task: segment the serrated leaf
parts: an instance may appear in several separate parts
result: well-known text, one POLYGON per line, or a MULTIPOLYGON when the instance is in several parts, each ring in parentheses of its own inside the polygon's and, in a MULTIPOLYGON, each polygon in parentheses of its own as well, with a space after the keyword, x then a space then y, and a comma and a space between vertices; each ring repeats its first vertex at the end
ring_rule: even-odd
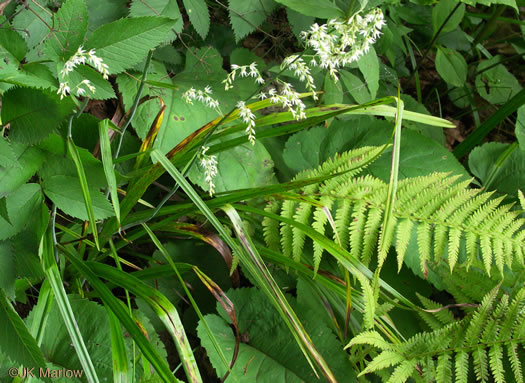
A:
POLYGON ((26 146, 17 144, 13 146, 17 161, 17 166, 6 168, 0 168, 0 198, 14 192, 28 181, 36 172, 40 167, 44 159, 44 156, 41 151, 33 147, 27 148, 26 146))
POLYGON ((229 14, 231 23, 235 34, 235 38, 237 42, 260 26, 266 19, 278 6, 273 0, 229 0, 229 14))
POLYGON ((7 211, 10 219, 10 223, 0 216, 0 240, 4 240, 10 238, 24 229, 36 212, 38 207, 42 200, 42 196, 39 184, 29 183, 23 185, 16 190, 16 192, 6 197, 6 203, 7 211))
POLYGON ((67 98, 61 100, 55 93, 45 90, 21 88, 15 88, 5 93, 2 98, 2 102, 1 119, 4 124, 10 123, 10 140, 30 144, 37 143, 46 137, 57 128, 72 111, 75 105, 71 99, 67 98))
POLYGON ((325 19, 332 18, 339 18, 345 16, 345 12, 335 5, 332 1, 328 0, 276 0, 277 2, 298 12, 304 15, 309 16, 317 17, 325 19))
MULTIPOLYGON (((43 183, 44 192, 57 206, 60 209, 70 216, 88 221, 89 217, 86 211, 82 190, 80 186, 79 179, 75 177, 58 175, 47 178, 43 183)), ((94 215, 96 220, 104 219, 114 215, 113 210, 109 202, 101 192, 95 189, 89 189, 93 206, 94 215)))
MULTIPOLYGON (((15 260, 15 255, 13 247, 11 243, 7 241, 0 241, 0 269, 2 272, 0 275, 0 290, 4 289, 8 296, 14 296, 15 290, 15 281, 17 277, 16 267, 15 260)), ((1 215, 1 210, 2 200, 0 200, 0 217, 1 215)))
POLYGON ((467 78, 467 63, 461 54, 452 49, 442 47, 438 47, 435 61, 436 69, 445 82, 453 86, 460 87, 464 86, 467 78))
POLYGON ((42 352, 39 348, 34 338, 33 338, 22 320, 11 305, 2 289, 0 289, 0 335, 2 340, 0 343, 0 348, 5 354, 9 355, 10 359, 27 367, 45 367, 45 361, 42 352))
POLYGON ((477 70, 480 74, 476 76, 475 83, 476 90, 478 91, 479 95, 492 104, 503 104, 509 100, 521 90, 521 86, 519 82, 513 74, 509 72, 505 66, 497 63, 503 60, 501 56, 496 56, 488 60, 481 61, 477 68, 477 70))
POLYGON ((0 17, 0 20, 3 20, 4 26, 0 28, 0 59, 3 61, 2 66, 3 70, 5 64, 9 65, 12 64, 16 65, 23 60, 27 52, 27 47, 26 43, 22 37, 15 31, 10 28, 9 24, 7 24, 4 17, 0 17))
POLYGON ((167 39, 169 41, 173 40, 178 36, 175 34, 182 32, 183 26, 183 21, 177 1, 169 0, 148 0, 147 3, 142 0, 134 0, 130 6, 129 15, 133 18, 147 16, 156 16, 167 17, 176 21, 173 30, 177 33, 170 32, 167 39))
POLYGON ((89 66, 81 65, 68 75, 69 85, 71 87, 73 95, 76 91, 75 88, 80 87, 86 91, 86 96, 96 100, 105 100, 117 97, 116 96, 111 84, 103 78, 101 74, 89 66), (95 88, 95 93, 91 92, 87 87, 81 84, 81 82, 87 79, 95 88))
POLYGON ((204 39, 207 35, 209 30, 210 24, 210 17, 206 3, 204 0, 183 0, 183 4, 191 22, 198 34, 204 39))
POLYGON ((13 20, 13 26, 17 31, 25 40, 29 49, 31 49, 42 42, 49 32, 48 25, 52 25, 52 15, 50 11, 47 7, 41 7, 29 5, 29 8, 23 9, 25 6, 21 4, 16 8, 16 15, 13 20))
POLYGON ((144 59, 149 50, 154 48, 166 40, 166 35, 175 25, 176 21, 165 17, 138 17, 136 18, 127 18, 118 20, 109 24, 104 25, 93 32, 87 43, 87 49, 95 48, 98 57, 102 58, 108 66, 109 73, 114 74, 120 73, 126 69, 132 67, 144 59))
POLYGON ((0 166, 5 168, 10 167, 21 167, 18 163, 14 152, 7 140, 1 137, 0 138, 0 166))
POLYGON ((84 0, 66 0, 54 15, 53 20, 54 29, 47 38, 46 44, 46 48, 48 52, 62 58, 65 62, 76 52, 79 46, 83 44, 88 26, 88 11, 84 0))

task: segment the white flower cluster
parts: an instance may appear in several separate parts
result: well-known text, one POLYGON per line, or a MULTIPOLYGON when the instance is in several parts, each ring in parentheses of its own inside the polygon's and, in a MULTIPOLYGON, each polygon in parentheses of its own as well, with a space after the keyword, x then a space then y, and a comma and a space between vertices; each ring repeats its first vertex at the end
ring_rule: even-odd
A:
POLYGON ((247 136, 248 134, 248 139, 252 145, 255 145, 255 120, 256 116, 251 110, 251 109, 247 107, 244 101, 239 101, 236 106, 239 110, 239 114, 243 122, 247 124, 246 131, 247 136))
POLYGON ((371 46, 381 34, 380 30, 386 23, 381 9, 377 8, 363 16, 356 14, 347 21, 342 21, 334 19, 330 20, 327 24, 319 25, 316 23, 311 26, 309 31, 302 32, 302 37, 305 41, 307 46, 312 48, 316 53, 311 63, 313 65, 318 65, 322 68, 327 69, 332 77, 337 81, 337 71, 338 69, 358 60, 362 56, 368 52, 371 46))
POLYGON ((208 184, 209 188, 209 196, 213 196, 215 190, 215 186, 213 181, 214 177, 218 174, 217 164, 217 160, 215 155, 206 155, 206 153, 209 149, 209 147, 202 146, 201 151, 200 155, 201 159, 200 165, 204 168, 205 172, 205 180, 208 184))
MULTIPOLYGON (((57 92, 60 96, 61 99, 68 96, 72 91, 70 87, 69 82, 65 80, 70 73, 80 64, 91 64, 97 71, 101 73, 104 79, 107 79, 109 75, 108 66, 104 63, 102 58, 98 57, 94 49, 87 51, 85 51, 81 45, 75 54, 65 63, 63 68, 60 72, 61 80, 57 92)), ((95 93, 96 89, 89 80, 85 79, 73 88, 74 92, 76 88, 76 96, 83 96, 86 92, 86 87, 90 92, 95 93)))
POLYGON ((215 109, 219 113, 221 113, 219 107, 219 101, 211 97, 212 91, 211 87, 206 86, 204 90, 197 90, 192 87, 181 95, 187 104, 193 105, 193 100, 197 100, 202 103, 209 107, 215 109))
MULTIPOLYGON (((76 94, 76 96, 80 97, 85 95, 86 89, 81 86, 85 86, 90 92, 95 93, 96 89, 89 80, 85 79, 77 85, 75 87, 73 90, 76 94), (76 93, 75 91, 76 88, 76 93)), ((71 93, 71 89, 69 85, 68 80, 60 83, 57 94, 60 94, 60 99, 67 97, 71 93)))
POLYGON ((226 79, 222 81, 225 85, 225 90, 229 90, 229 89, 233 88, 233 82, 238 74, 239 76, 244 78, 247 77, 253 77, 258 84, 263 84, 264 80, 261 75, 257 67, 257 63, 254 62, 249 65, 241 66, 232 63, 231 67, 232 71, 228 74, 226 79))
POLYGON ((318 97, 316 91, 315 92, 316 87, 312 76, 309 67, 301 57, 297 55, 291 55, 283 60, 281 65, 281 69, 287 68, 293 70, 295 75, 302 81, 306 83, 307 89, 311 91, 313 99, 317 101, 318 97))
POLYGON ((104 79, 108 79, 109 72, 107 64, 103 63, 103 59, 97 56, 94 48, 89 51, 85 51, 81 45, 77 51, 64 65, 64 67, 61 71, 61 76, 65 77, 77 67, 78 65, 87 63, 92 65, 97 71, 101 73, 104 79))
POLYGON ((301 99, 300 94, 293 89, 292 85, 286 82, 279 81, 282 86, 283 87, 279 95, 276 89, 272 87, 267 93, 261 92, 257 97, 262 100, 268 98, 272 104, 282 104, 283 107, 288 109, 292 114, 293 117, 297 120, 305 119, 306 115, 304 111, 305 105, 301 99))

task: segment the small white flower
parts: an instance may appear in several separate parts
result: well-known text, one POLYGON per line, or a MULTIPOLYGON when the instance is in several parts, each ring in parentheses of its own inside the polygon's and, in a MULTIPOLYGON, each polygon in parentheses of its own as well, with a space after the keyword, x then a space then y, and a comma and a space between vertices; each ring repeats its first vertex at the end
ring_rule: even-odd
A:
POLYGON ((212 89, 210 86, 206 86, 204 90, 195 90, 193 87, 188 90, 182 94, 182 98, 184 99, 187 104, 193 105, 193 101, 197 100, 198 101, 204 104, 210 108, 214 109, 220 114, 222 114, 219 107, 219 101, 211 97, 210 94, 212 94, 212 89))
POLYGON ((241 66, 234 64, 231 65, 231 72, 227 76, 227 77, 223 82, 225 85, 225 90, 229 90, 229 89, 233 88, 233 83, 238 73, 241 78, 249 77, 254 78, 257 84, 263 84, 264 80, 257 68, 257 63, 254 62, 249 65, 241 66))
POLYGON ((283 60, 281 66, 281 70, 286 68, 294 70, 294 75, 298 77, 300 81, 305 82, 307 88, 312 94, 313 99, 317 101, 318 97, 316 91, 315 92, 316 87, 312 76, 310 70, 308 66, 300 56, 295 55, 291 55, 283 60))
POLYGON ((294 90, 292 85, 283 81, 279 81, 282 86, 281 94, 278 94, 276 90, 273 88, 268 91, 269 99, 272 104, 281 104, 283 107, 288 109, 296 120, 301 120, 306 118, 305 109, 305 105, 301 99, 299 93, 294 90))
POLYGON ((70 92, 70 88, 67 81, 65 82, 61 82, 58 89, 57 94, 60 94, 60 99, 64 99, 63 98, 68 96, 70 92))
POLYGON ((205 180, 209 187, 209 196, 213 196, 215 190, 215 186, 213 181, 214 177, 218 174, 217 164, 217 160, 215 155, 206 155, 206 153, 209 149, 209 147, 205 147, 201 147, 200 160, 200 165, 204 168, 205 174, 205 180))
POLYGON ((88 63, 92 65, 96 70, 102 74, 104 79, 107 79, 109 74, 107 64, 103 63, 103 59, 97 56, 95 49, 91 49, 90 51, 86 52, 83 48, 83 46, 80 46, 75 54, 69 58, 69 60, 65 63, 63 68, 60 73, 63 78, 67 76, 71 72, 79 65, 88 63))
POLYGON ((256 136, 255 127, 255 119, 256 117, 254 113, 246 106, 244 101, 239 101, 236 106, 239 110, 239 114, 243 122, 247 124, 246 131, 247 136, 248 134, 248 139, 252 145, 255 145, 255 134, 256 136))

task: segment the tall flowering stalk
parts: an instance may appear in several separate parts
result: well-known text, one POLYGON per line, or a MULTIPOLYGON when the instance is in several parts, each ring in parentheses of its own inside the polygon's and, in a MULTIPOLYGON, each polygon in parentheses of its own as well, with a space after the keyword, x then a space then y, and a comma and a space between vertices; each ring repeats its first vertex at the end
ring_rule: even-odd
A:
POLYGON ((215 155, 207 155, 206 153, 209 149, 209 147, 201 146, 200 161, 200 165, 204 168, 205 176, 205 180, 208 185, 209 189, 209 193, 210 197, 214 195, 215 189, 214 178, 218 173, 217 164, 217 159, 215 155))

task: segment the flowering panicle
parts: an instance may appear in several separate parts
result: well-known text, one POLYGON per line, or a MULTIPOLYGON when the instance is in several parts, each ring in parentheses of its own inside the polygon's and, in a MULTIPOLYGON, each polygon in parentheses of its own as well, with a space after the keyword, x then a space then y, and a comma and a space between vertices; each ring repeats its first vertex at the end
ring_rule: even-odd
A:
POLYGON ((217 160, 215 155, 206 155, 206 153, 209 149, 209 147, 202 146, 201 150, 200 159, 200 165, 204 168, 205 174, 205 180, 208 184, 209 188, 209 196, 213 196, 215 190, 215 186, 213 181, 214 177, 218 174, 217 164, 217 160))
MULTIPOLYGON (((87 63, 93 66, 97 71, 101 73, 104 79, 108 79, 109 73, 107 64, 103 63, 103 59, 97 56, 94 48, 89 51, 85 51, 81 45, 75 54, 69 58, 69 60, 65 62, 64 66, 60 72, 61 80, 57 92, 60 96, 61 99, 68 96, 71 92, 71 89, 69 83, 66 79, 67 77, 78 65, 87 63)), ((85 79, 81 82, 72 90, 76 90, 76 96, 83 96, 86 92, 86 87, 90 92, 95 93, 96 89, 88 79, 85 79)))
POLYGON ((279 81, 282 87, 280 94, 278 94, 276 88, 271 88, 267 93, 261 92, 257 97, 262 100, 268 98, 272 104, 282 104, 283 107, 288 109, 296 120, 301 120, 306 118, 306 115, 304 111, 305 105, 301 99, 299 93, 294 90, 292 85, 286 82, 279 81))
POLYGON ((63 68, 60 73, 62 77, 66 77, 69 73, 73 71, 78 65, 87 63, 92 65, 97 71, 101 73, 104 79, 107 79, 109 75, 108 68, 107 64, 103 63, 103 59, 97 56, 94 48, 88 51, 84 51, 83 46, 80 46, 75 54, 65 63, 63 68))
POLYGON ((251 110, 251 109, 247 107, 244 101, 239 101, 236 106, 239 110, 239 114, 243 122, 247 124, 246 131, 247 136, 248 134, 248 139, 252 145, 255 145, 255 120, 256 116, 251 110))
POLYGON ((211 87, 207 86, 202 90, 197 90, 192 87, 181 95, 187 104, 193 105, 193 101, 197 100, 198 101, 215 110, 220 114, 219 101, 211 97, 212 91, 211 87))
POLYGON ((241 77, 245 78, 246 77, 253 77, 258 84, 263 84, 264 80, 261 75, 257 67, 257 63, 254 62, 249 65, 241 66, 232 63, 231 67, 232 71, 228 74, 226 79, 222 81, 225 85, 225 90, 229 90, 229 89, 233 88, 233 82, 237 74, 241 77))
POLYGON ((315 92, 316 87, 312 76, 309 67, 301 57, 297 55, 291 55, 283 60, 281 65, 281 69, 287 68, 293 70, 295 75, 302 81, 306 83, 307 89, 312 92, 312 96, 314 100, 317 100, 318 98, 316 91, 315 92))
MULTIPOLYGON (((302 32, 302 37, 305 41, 307 46, 312 48, 315 52, 315 55, 319 62, 318 65, 322 68, 327 69, 332 77, 337 81, 337 73, 338 69, 358 60, 362 56, 368 52, 371 46, 381 34, 380 30, 386 23, 381 9, 377 8, 365 15, 355 14, 347 22, 334 19, 330 20, 327 24, 319 25, 316 23, 311 26, 309 31, 302 32)), ((314 59, 311 64, 316 65, 318 61, 314 59)))

